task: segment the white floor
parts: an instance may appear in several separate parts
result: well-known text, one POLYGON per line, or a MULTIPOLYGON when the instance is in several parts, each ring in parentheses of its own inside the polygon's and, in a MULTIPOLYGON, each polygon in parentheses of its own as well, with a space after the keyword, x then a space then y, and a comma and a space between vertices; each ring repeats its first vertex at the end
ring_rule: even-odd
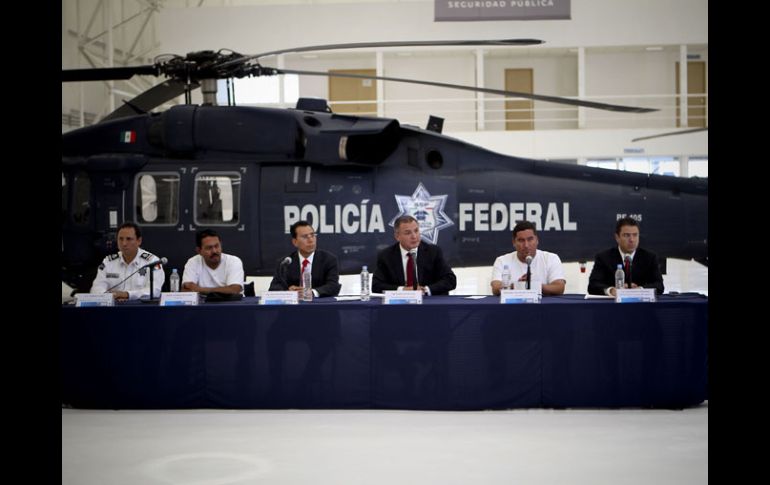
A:
POLYGON ((186 485, 299 484, 601 484, 624 485, 704 484, 708 482, 708 404, 681 411, 655 410, 526 410, 472 412, 251 410, 98 411, 62 409, 62 485, 89 485, 182 484, 186 485))

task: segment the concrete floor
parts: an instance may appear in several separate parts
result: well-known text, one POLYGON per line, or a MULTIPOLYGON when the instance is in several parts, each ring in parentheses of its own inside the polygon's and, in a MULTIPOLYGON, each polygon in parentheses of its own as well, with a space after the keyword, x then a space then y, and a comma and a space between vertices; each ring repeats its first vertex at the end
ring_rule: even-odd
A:
POLYGON ((202 410, 124 411, 62 409, 62 485, 182 484, 186 485, 297 484, 601 484, 625 485, 640 484, 703 484, 708 482, 708 407, 707 403, 686 410, 523 410, 468 412, 432 412, 364 410, 202 410))

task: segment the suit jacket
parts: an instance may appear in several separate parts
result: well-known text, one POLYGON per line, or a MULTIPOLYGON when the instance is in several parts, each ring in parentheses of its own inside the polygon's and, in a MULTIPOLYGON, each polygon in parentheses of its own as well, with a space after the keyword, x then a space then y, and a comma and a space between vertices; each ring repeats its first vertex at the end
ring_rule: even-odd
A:
MULTIPOLYGON (((339 274, 337 258, 332 254, 324 250, 316 249, 313 257, 312 270, 312 288, 318 292, 319 297, 332 296, 338 295, 341 288, 339 281, 339 274)), ((277 267, 269 288, 270 291, 287 291, 289 286, 293 285, 297 286, 301 286, 300 277, 300 256, 297 250, 290 254, 291 262, 284 268, 280 265, 277 267), (284 274, 280 274, 283 270, 284 274)))
MULTIPOLYGON (((664 290, 663 280, 656 254, 638 247, 631 263, 631 281, 641 287, 650 288, 655 288, 657 294, 662 294, 664 290)), ((589 294, 603 295, 606 288, 614 286, 614 275, 618 264, 624 264, 617 246, 601 252, 596 255, 594 265, 589 278, 588 290, 589 294)))
MULTIPOLYGON (((456 276, 444 259, 442 250, 437 246, 421 241, 418 250, 416 261, 418 283, 423 286, 428 286, 432 295, 446 295, 456 287, 456 276)), ((395 290, 400 286, 405 286, 405 279, 399 242, 378 252, 377 266, 373 278, 372 291, 378 293, 387 290, 395 290)))

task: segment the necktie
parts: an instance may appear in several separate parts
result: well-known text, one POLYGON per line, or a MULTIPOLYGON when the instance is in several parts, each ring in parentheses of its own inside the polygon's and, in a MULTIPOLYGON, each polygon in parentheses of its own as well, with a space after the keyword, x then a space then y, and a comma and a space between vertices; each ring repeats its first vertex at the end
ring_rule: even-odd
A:
POLYGON ((415 284, 414 263, 413 258, 411 253, 408 253, 407 256, 406 280, 406 287, 416 289, 414 288, 415 284))
POLYGON ((625 258, 624 262, 625 280, 628 286, 629 288, 631 284, 631 259, 629 255, 626 255, 625 258))
POLYGON ((300 280, 302 281, 302 277, 307 266, 308 266, 309 262, 309 260, 307 259, 305 259, 302 264, 301 272, 300 276, 300 280))

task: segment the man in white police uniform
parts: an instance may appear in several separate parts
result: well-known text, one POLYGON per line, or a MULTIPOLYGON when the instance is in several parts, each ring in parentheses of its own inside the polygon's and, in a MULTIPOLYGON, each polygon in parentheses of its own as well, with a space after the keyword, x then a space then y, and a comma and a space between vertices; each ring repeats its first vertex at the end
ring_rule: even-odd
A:
POLYGON ((526 258, 531 256, 530 269, 530 281, 540 281, 543 296, 564 294, 566 282, 561 261, 557 254, 537 249, 539 241, 534 223, 527 221, 523 221, 516 224, 513 230, 513 245, 516 251, 502 255, 496 259, 493 268, 491 287, 494 295, 499 295, 502 287, 502 274, 504 265, 508 266, 511 276, 511 281, 526 281, 527 265, 526 258))
POLYGON ((197 255, 189 258, 185 266, 182 281, 182 291, 192 291, 206 294, 207 293, 241 294, 243 291, 244 273, 242 261, 239 257, 223 253, 220 235, 209 228, 196 232, 196 247, 197 255))
POLYGON ((159 297, 165 276, 162 266, 158 257, 140 247, 142 242, 141 231, 138 225, 132 222, 125 222, 118 227, 117 240, 119 252, 105 257, 98 270, 90 291, 92 293, 99 293, 112 292, 118 301, 135 300, 142 298, 149 298, 150 292, 150 271, 153 271, 153 288, 154 298, 159 297), (144 266, 155 261, 159 263, 149 268, 144 266))

